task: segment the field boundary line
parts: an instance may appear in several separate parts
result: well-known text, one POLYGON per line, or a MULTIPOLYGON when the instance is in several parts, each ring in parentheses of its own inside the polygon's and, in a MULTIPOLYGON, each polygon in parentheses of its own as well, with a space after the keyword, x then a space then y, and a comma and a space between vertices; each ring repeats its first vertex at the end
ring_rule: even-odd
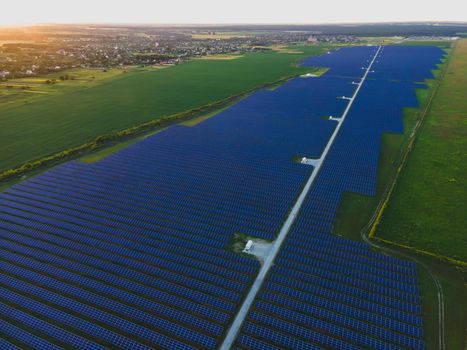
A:
POLYGON ((378 237, 369 237, 378 241, 392 246, 411 251, 418 254, 437 259, 455 266, 460 268, 467 269, 467 262, 460 260, 455 259, 441 255, 433 253, 423 250, 410 246, 398 243, 378 237))

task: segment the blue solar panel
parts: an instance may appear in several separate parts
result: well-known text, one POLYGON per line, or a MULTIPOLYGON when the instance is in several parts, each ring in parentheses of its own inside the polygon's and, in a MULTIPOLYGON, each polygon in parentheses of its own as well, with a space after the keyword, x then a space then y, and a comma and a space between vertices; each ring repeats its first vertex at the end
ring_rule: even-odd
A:
POLYGON ((309 343, 298 338, 292 337, 275 329, 257 324, 249 322, 247 322, 244 328, 244 332, 263 339, 266 339, 273 343, 278 345, 279 348, 300 349, 319 350, 324 349, 316 344, 309 343))
MULTIPOLYGON (((351 96, 357 87, 352 82, 361 77, 375 52, 376 47, 354 47, 341 49, 305 60, 304 65, 324 65, 331 68, 323 77, 292 79, 273 91, 261 90, 215 116, 193 127, 174 126, 92 164, 71 161, 14 186, 0 195, 0 260, 2 264, 0 313, 6 316, 0 323, 0 346, 13 349, 17 343, 34 348, 51 348, 55 346, 187 349, 192 348, 216 349, 260 267, 258 261, 226 250, 235 232, 273 240, 313 168, 292 162, 293 157, 320 157, 337 123, 322 117, 342 115, 348 101, 339 96, 351 96)), ((436 48, 405 48, 390 46, 383 49, 340 130, 266 282, 236 344, 243 349, 268 348, 403 348, 423 349, 423 337, 416 268, 413 263, 373 252, 365 243, 347 241, 330 234, 342 193, 348 191, 374 196, 382 132, 403 132, 402 107, 417 106, 413 83, 432 76, 430 72, 444 53, 436 48)))
MULTIPOLYGON (((135 341, 130 338, 97 324, 94 318, 92 322, 75 316, 71 312, 66 312, 35 300, 18 293, 11 289, 6 289, 0 286, 0 294, 1 298, 16 308, 26 307, 29 313, 33 313, 43 319, 52 319, 56 324, 66 328, 71 331, 75 329, 95 337, 101 341, 106 342, 114 346, 124 348, 145 349, 149 349, 149 347, 135 341)), ((34 285, 30 285, 31 290, 35 290, 39 291, 34 285)), ((7 277, 3 276, 4 281, 7 277)), ((12 280, 13 285, 16 284, 12 280)), ((26 313, 26 317, 30 316, 26 313)))
MULTIPOLYGON (((313 185, 264 286, 254 310, 247 316, 252 320, 286 332, 290 339, 310 337, 306 332, 310 328, 344 339, 358 346, 378 349, 399 348, 424 349, 419 293, 416 277, 415 264, 372 252, 366 245, 331 236, 332 226, 343 192, 355 192, 371 196, 375 194, 382 132, 403 132, 402 107, 417 107, 414 82, 433 76, 430 71, 443 55, 442 51, 436 48, 418 50, 414 48, 385 47, 375 60, 375 64, 350 111, 313 185), (406 63, 405 55, 411 56, 406 63), (299 328, 301 322, 305 328, 299 328)), ((350 77, 361 77, 370 60, 364 48, 344 49, 305 61, 305 65, 326 65, 331 68, 325 75, 346 80, 350 77)), ((249 322, 243 329, 243 333, 253 333, 249 322)), ((259 338, 268 339, 269 335, 255 334, 259 338)))
MULTIPOLYGON (((21 311, 14 309, 0 302, 0 310, 2 317, 0 320, 0 326, 1 332, 0 345, 2 349, 21 349, 5 339, 10 338, 18 340, 25 346, 36 349, 63 349, 59 346, 51 343, 50 342, 32 334, 4 320, 7 316, 11 316, 15 317, 17 314, 19 317, 23 316, 23 318, 30 322, 35 322, 34 318, 26 314, 22 315, 21 311)), ((39 329, 46 323, 38 319, 37 322, 34 326, 34 328, 39 329)))
POLYGON ((280 350, 281 348, 255 338, 245 334, 241 334, 238 339, 238 343, 242 348, 249 349, 255 349, 274 350, 280 350))

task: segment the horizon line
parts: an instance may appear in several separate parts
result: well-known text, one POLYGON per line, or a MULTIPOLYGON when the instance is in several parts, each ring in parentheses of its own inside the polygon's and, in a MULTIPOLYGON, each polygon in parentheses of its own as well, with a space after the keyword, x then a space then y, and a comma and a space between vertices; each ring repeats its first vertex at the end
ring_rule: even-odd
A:
POLYGON ((353 22, 348 22, 344 21, 340 22, 261 22, 226 22, 222 23, 216 22, 109 22, 105 21, 99 22, 44 22, 9 24, 0 24, 0 28, 38 26, 73 26, 105 25, 128 26, 162 26, 167 27, 171 26, 182 27, 197 26, 201 27, 206 26, 285 26, 310 26, 343 25, 351 26, 364 25, 395 24, 393 25, 414 24, 421 24, 430 25, 443 24, 467 26, 467 21, 433 20, 415 20, 411 21, 397 21, 353 22))

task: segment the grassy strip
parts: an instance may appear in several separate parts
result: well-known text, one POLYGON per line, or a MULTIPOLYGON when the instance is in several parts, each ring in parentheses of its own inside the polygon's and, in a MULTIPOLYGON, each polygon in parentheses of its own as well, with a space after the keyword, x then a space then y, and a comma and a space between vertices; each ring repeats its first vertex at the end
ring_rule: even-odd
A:
POLYGON ((0 182, 5 181, 22 176, 32 171, 36 171, 43 168, 52 166, 64 161, 81 156, 87 152, 96 150, 115 142, 125 140, 131 137, 139 136, 144 133, 169 126, 175 123, 190 120, 194 118, 199 118, 201 113, 208 113, 231 104, 256 90, 278 85, 287 81, 297 76, 299 74, 294 74, 282 78, 274 82, 270 83, 264 84, 259 87, 245 91, 240 94, 232 96, 188 110, 184 112, 163 117, 122 130, 99 136, 93 140, 76 147, 70 148, 54 154, 25 163, 17 167, 0 172, 0 182))
POLYGON ((224 106, 218 109, 205 113, 201 115, 182 122, 179 124, 186 126, 191 127, 195 126, 212 117, 217 115, 223 111, 227 109, 238 102, 240 100, 249 95, 245 94, 236 99, 231 101, 224 106))
POLYGON ((407 250, 412 252, 418 254, 437 259, 439 260, 455 266, 459 268, 467 270, 467 262, 462 261, 454 259, 441 255, 415 248, 415 247, 405 245, 378 237, 370 237, 373 239, 391 246, 407 250))
POLYGON ((97 162, 102 159, 112 154, 116 153, 145 138, 153 135, 164 130, 166 128, 155 131, 157 132, 152 132, 139 137, 131 138, 129 140, 121 142, 115 142, 112 144, 95 152, 91 152, 90 154, 87 154, 79 159, 81 161, 89 164, 97 162))
POLYGON ((419 41, 413 40, 407 40, 399 42, 398 41, 397 45, 406 46, 438 46, 448 48, 451 46, 453 42, 449 40, 417 40, 419 41))
POLYGON ((467 261, 467 251, 465 205, 465 171, 467 171, 465 160, 466 141, 465 136, 465 118, 463 114, 467 107, 465 100, 465 82, 467 63, 467 40, 457 44, 444 70, 436 91, 432 98, 419 132, 407 152, 400 178, 392 194, 379 226, 372 231, 386 240, 444 257, 459 261, 467 261))

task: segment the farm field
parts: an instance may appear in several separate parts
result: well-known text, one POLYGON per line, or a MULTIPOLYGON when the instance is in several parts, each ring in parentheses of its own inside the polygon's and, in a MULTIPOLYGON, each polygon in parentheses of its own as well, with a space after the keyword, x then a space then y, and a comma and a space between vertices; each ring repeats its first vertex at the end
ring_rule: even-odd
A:
POLYGON ((436 46, 443 47, 447 48, 451 46, 453 42, 452 41, 440 40, 405 40, 400 42, 399 41, 398 45, 407 46, 436 46))
POLYGON ((10 105, 18 106, 26 103, 30 103, 45 96, 56 95, 93 87, 105 82, 110 79, 117 77, 123 74, 147 71, 153 71, 159 69, 166 68, 166 66, 152 67, 137 67, 136 66, 123 68, 95 69, 78 68, 47 74, 49 75, 12 79, 5 82, 0 82, 0 109, 10 105))
POLYGON ((467 164, 465 157, 467 150, 467 130, 465 116, 467 101, 467 40, 463 39, 458 42, 455 48, 445 76, 440 87, 406 164, 376 232, 376 236, 392 241, 436 254, 467 262, 467 219, 465 213, 465 206, 467 189, 465 179, 467 164))
POLYGON ((195 60, 176 66, 155 71, 151 70, 138 71, 121 74, 98 85, 53 95, 49 94, 35 94, 33 99, 14 103, 0 104, 0 144, 5 156, 0 159, 0 170, 8 169, 24 162, 42 157, 65 149, 83 144, 101 135, 203 105, 259 87, 266 83, 275 81, 287 76, 295 75, 310 71, 310 67, 299 67, 296 62, 305 57, 322 52, 325 46, 300 46, 300 53, 284 54, 274 51, 249 54, 235 60, 195 60))

